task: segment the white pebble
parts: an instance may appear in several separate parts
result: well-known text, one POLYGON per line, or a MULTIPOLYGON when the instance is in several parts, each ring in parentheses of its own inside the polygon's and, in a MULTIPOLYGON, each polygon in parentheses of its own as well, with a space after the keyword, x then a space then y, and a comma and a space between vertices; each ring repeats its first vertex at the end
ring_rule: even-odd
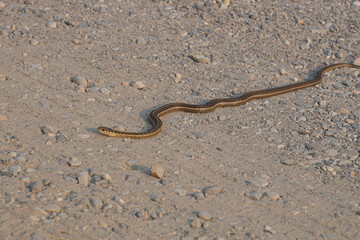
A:
POLYGON ((54 28, 52 29, 57 28, 56 22, 52 21, 48 21, 46 24, 47 27, 50 28, 54 28))
POLYGON ((143 82, 139 81, 138 81, 136 82, 132 85, 132 86, 137 89, 141 89, 145 88, 145 84, 143 82))

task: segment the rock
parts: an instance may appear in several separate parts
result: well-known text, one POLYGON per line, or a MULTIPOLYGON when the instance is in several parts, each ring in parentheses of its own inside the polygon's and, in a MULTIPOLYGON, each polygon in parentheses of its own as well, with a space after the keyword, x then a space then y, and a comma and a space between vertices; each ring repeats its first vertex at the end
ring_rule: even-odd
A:
POLYGON ((38 45, 39 43, 37 40, 33 39, 29 41, 30 44, 34 46, 38 45))
POLYGON ((336 149, 326 149, 324 152, 325 155, 332 157, 337 156, 338 152, 336 149))
POLYGON ((176 192, 178 195, 183 196, 186 194, 186 190, 184 189, 175 189, 174 192, 176 192))
POLYGON ((88 171, 83 171, 79 173, 77 177, 79 184, 83 185, 88 186, 89 182, 90 182, 90 178, 89 173, 88 171))
POLYGON ((205 195, 201 192, 197 192, 193 194, 194 199, 201 200, 205 198, 205 195))
MULTIPOLYGON (((354 1, 353 4, 353 6, 358 7, 360 7, 360 1, 354 1)), ((353 62, 355 63, 354 64, 360 65, 360 59, 358 63, 353 62)))
POLYGON ((69 166, 74 167, 78 167, 82 165, 82 162, 78 160, 73 160, 69 161, 69 166))
POLYGON ((94 208, 94 209, 98 211, 99 210, 103 207, 103 202, 98 198, 91 198, 89 199, 90 205, 90 206, 94 208))
POLYGON ((210 187, 203 189, 203 192, 205 195, 206 196, 214 195, 219 194, 223 191, 222 188, 218 187, 210 187))
POLYGON ((283 159, 285 160, 281 160, 280 163, 287 166, 290 166, 294 165, 294 160, 290 159, 283 159))
POLYGON ((46 206, 45 206, 44 210, 49 213, 60 213, 61 211, 61 207, 55 204, 50 204, 46 206))
POLYGON ((190 224, 192 228, 196 229, 200 229, 201 227, 201 221, 197 218, 195 218, 190 224))
POLYGON ((139 81, 138 81, 134 83, 133 82, 132 86, 137 89, 141 90, 141 89, 145 88, 145 84, 143 82, 139 81))
POLYGON ((151 176, 161 179, 159 178, 162 178, 164 174, 164 170, 163 167, 157 164, 155 166, 154 164, 151 168, 151 176))
POLYGON ((253 200, 260 200, 262 197, 262 193, 258 191, 253 191, 249 192, 246 192, 244 195, 244 196, 249 198, 253 200))
POLYGON ((205 211, 201 211, 203 212, 199 212, 197 216, 202 219, 208 221, 212 219, 212 217, 210 213, 205 211))
POLYGON ((81 76, 77 76, 79 75, 76 76, 72 78, 71 77, 71 81, 78 85, 79 86, 83 86, 81 87, 87 88, 88 84, 87 79, 86 81, 85 77, 81 76))
POLYGON ((44 240, 44 238, 40 233, 34 232, 30 235, 30 239, 33 240, 44 240))
POLYGON ((270 227, 271 226, 265 225, 264 227, 264 231, 267 232, 271 233, 275 233, 277 232, 270 227))
POLYGON ((204 56, 198 55, 194 55, 189 57, 195 62, 199 63, 206 64, 210 63, 210 59, 204 56))
POLYGON ((266 192, 266 197, 267 197, 272 200, 277 200, 281 197, 280 196, 278 193, 274 192, 266 192))
POLYGON ((104 94, 110 94, 110 90, 109 90, 106 88, 101 88, 99 91, 104 94))
POLYGON ((41 130, 43 133, 44 134, 52 133, 55 134, 60 131, 57 129, 57 128, 50 125, 46 125, 42 127, 41 126, 41 130))
POLYGON ((42 183, 38 182, 32 182, 34 183, 30 183, 30 189, 32 193, 37 193, 41 191, 42 191, 43 187, 42 183))
POLYGON ((0 10, 6 6, 7 5, 3 2, 0 2, 0 10))
POLYGON ((0 121, 7 121, 8 119, 6 116, 2 115, 0 115, 0 121))
POLYGON ((136 44, 141 45, 146 45, 147 43, 147 41, 143 38, 141 37, 136 39, 136 44))
POLYGON ((255 180, 250 181, 249 185, 255 187, 260 188, 268 186, 268 182, 264 179, 260 178, 255 180))
POLYGON ((48 21, 46 24, 47 27, 50 28, 54 29, 58 27, 57 26, 56 22, 52 21, 48 21))
POLYGON ((20 172, 22 171, 20 170, 22 170, 20 166, 16 165, 13 165, 8 168, 8 169, 11 173, 16 174, 20 172))
POLYGON ((102 179, 108 181, 106 182, 110 182, 112 180, 110 174, 106 173, 105 173, 103 174, 102 175, 102 179))

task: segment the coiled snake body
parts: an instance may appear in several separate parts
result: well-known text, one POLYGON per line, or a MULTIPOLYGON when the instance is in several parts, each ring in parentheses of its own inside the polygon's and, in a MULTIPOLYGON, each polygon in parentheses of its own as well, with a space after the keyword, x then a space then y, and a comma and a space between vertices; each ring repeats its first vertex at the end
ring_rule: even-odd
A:
POLYGON ((113 137, 128 138, 141 139, 151 137, 157 134, 162 130, 163 124, 159 116, 161 116, 171 112, 179 111, 195 113, 207 113, 213 111, 217 108, 222 107, 229 107, 242 105, 254 99, 258 99, 270 97, 313 86, 321 82, 322 77, 325 73, 338 68, 347 67, 360 69, 360 66, 348 63, 340 63, 325 67, 319 70, 315 78, 304 82, 294 83, 279 87, 269 89, 247 92, 238 97, 230 98, 217 98, 209 101, 209 102, 200 105, 184 103, 172 103, 166 104, 150 112, 147 120, 152 124, 152 128, 144 132, 129 132, 119 131, 106 127, 98 127, 97 130, 102 134, 113 137))

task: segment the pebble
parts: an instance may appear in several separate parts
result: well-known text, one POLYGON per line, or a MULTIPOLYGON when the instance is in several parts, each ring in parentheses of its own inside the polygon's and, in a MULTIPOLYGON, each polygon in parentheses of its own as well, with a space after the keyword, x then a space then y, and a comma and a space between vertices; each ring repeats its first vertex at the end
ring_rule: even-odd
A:
POLYGON ((78 167, 82 165, 82 162, 78 160, 71 160, 70 162, 69 160, 69 165, 72 167, 78 167))
POLYGON ((218 115, 217 119, 220 121, 223 121, 227 119, 228 118, 224 115, 218 115))
POLYGON ((76 76, 72 78, 71 77, 71 81, 78 85, 79 86, 83 86, 81 87, 87 88, 88 84, 87 79, 86 81, 85 77, 81 76, 76 76))
POLYGON ((42 191, 43 187, 42 183, 38 182, 32 182, 34 183, 30 183, 30 189, 32 193, 37 193, 41 191, 42 191))
POLYGON ((90 201, 90 205, 96 210, 98 211, 99 210, 103 207, 103 202, 98 198, 90 198, 89 201, 90 201))
POLYGON ((41 130, 43 133, 44 134, 52 133, 55 134, 59 131, 57 128, 50 125, 46 125, 42 127, 41 130))
POLYGON ((310 47, 310 43, 308 42, 301 44, 300 47, 301 50, 308 50, 310 47))
POLYGON ((197 192, 193 194, 194 199, 201 200, 205 198, 205 195, 201 192, 197 192))
POLYGON ((151 176, 161 179, 162 178, 164 174, 164 170, 162 166, 157 164, 156 164, 152 166, 151 169, 151 176))
POLYGON ((85 93, 86 91, 86 89, 82 86, 77 86, 75 89, 76 92, 79 93, 85 93))
POLYGON ((321 167, 322 170, 328 172, 334 172, 335 171, 334 167, 325 165, 321 167))
POLYGON ((60 213, 61 211, 61 207, 55 204, 50 204, 46 206, 45 206, 44 210, 49 213, 60 213))
MULTIPOLYGON (((360 7, 360 1, 354 1, 353 4, 355 7, 360 7)), ((357 62, 358 65, 360 65, 360 60, 358 64, 357 62)), ((353 63, 355 64, 357 63, 353 63)))
POLYGON ((30 44, 34 46, 38 45, 39 43, 37 40, 33 39, 29 41, 30 44))
POLYGON ((267 232, 271 233, 275 233, 277 232, 270 227, 271 226, 265 225, 264 227, 264 231, 267 232))
POLYGON ((306 117, 302 116, 299 117, 295 120, 299 122, 302 121, 306 121, 307 120, 306 117))
POLYGON ((90 182, 90 178, 89 173, 88 171, 83 171, 79 173, 77 177, 78 181, 79 184, 83 185, 88 186, 89 182, 90 182))
POLYGON ((281 69, 280 72, 281 75, 288 75, 288 71, 287 73, 285 69, 281 69))
POLYGON ((26 160, 27 159, 23 156, 18 156, 13 159, 20 162, 25 162, 26 160))
POLYGON ((197 218, 195 218, 190 224, 192 228, 196 229, 200 229, 201 227, 201 221, 197 218))
POLYGON ((136 44, 141 45, 146 45, 147 43, 147 41, 143 38, 139 37, 141 38, 137 38, 136 40, 136 44))
POLYGON ((79 138, 86 139, 90 137, 90 135, 88 134, 79 134, 77 135, 79 138))
POLYGON ((54 29, 57 28, 56 22, 52 21, 48 21, 46 24, 47 27, 50 28, 54 29))
POLYGON ((6 5, 4 2, 0 2, 0 9, 4 8, 6 5))
POLYGON ((59 132, 56 136, 56 138, 55 136, 57 142, 63 143, 67 141, 68 139, 68 138, 67 134, 63 133, 64 132, 59 132))
POLYGON ((280 196, 278 193, 274 192, 266 192, 266 197, 267 197, 272 200, 277 200, 281 197, 280 196))
POLYGON ((105 173, 103 174, 101 175, 103 176, 101 176, 103 180, 107 180, 105 181, 110 182, 112 179, 110 175, 111 174, 105 173))
POLYGON ((186 190, 184 189, 175 189, 174 192, 181 196, 185 196, 186 192, 186 190))
POLYGON ((294 165, 294 161, 291 159, 283 159, 285 160, 281 160, 280 163, 287 166, 291 166, 294 165))
POLYGON ((268 182, 264 179, 260 178, 255 180, 250 181, 249 186, 257 187, 259 188, 268 186, 268 182))
POLYGON ((110 94, 110 90, 109 90, 106 88, 101 88, 99 91, 104 94, 110 94))
POLYGON ((197 216, 202 219, 208 221, 212 219, 212 217, 210 213, 205 211, 201 211, 203 212, 199 212, 197 216))
POLYGON ((2 115, 0 115, 0 121, 7 121, 8 119, 6 116, 2 115))
POLYGON ((214 195, 219 194, 224 191, 221 189, 223 188, 217 187, 207 187, 209 188, 205 188, 203 191, 203 192, 205 195, 206 196, 214 195))
POLYGON ((210 59, 204 56, 198 55, 194 55, 190 57, 194 62, 203 63, 201 64, 206 64, 210 63, 210 59))
POLYGON ((262 193, 258 191, 253 191, 249 192, 246 192, 244 195, 244 196, 249 198, 253 200, 260 200, 262 197, 262 193))
POLYGON ((324 152, 325 155, 332 157, 337 156, 338 152, 336 149, 326 149, 324 152))
POLYGON ((8 169, 11 173, 15 174, 21 172, 21 170, 22 170, 20 166, 16 165, 13 165, 8 168, 8 169))
POLYGON ((145 84, 143 83, 144 82, 138 81, 134 83, 133 84, 132 86, 137 89, 141 90, 141 89, 145 88, 145 84))
POLYGON ((40 233, 34 232, 33 232, 30 237, 31 240, 44 240, 44 238, 40 233))

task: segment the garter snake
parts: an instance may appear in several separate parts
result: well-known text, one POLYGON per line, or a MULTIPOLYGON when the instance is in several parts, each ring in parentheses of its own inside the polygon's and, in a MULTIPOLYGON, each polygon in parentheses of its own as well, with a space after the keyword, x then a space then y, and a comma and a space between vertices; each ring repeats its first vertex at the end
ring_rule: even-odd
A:
POLYGON ((152 124, 152 128, 144 132, 131 132, 119 131, 106 127, 98 127, 97 130, 102 134, 113 137, 128 138, 141 139, 151 137, 157 134, 162 130, 163 124, 159 116, 161 116, 171 112, 179 111, 195 113, 208 113, 220 107, 229 107, 242 105, 254 99, 258 99, 270 97, 313 86, 321 82, 322 77, 325 73, 338 68, 347 67, 360 69, 359 65, 347 63, 340 63, 325 67, 319 70, 315 78, 307 81, 289 84, 284 86, 276 87, 269 89, 253 91, 247 92, 238 97, 220 98, 213 99, 204 104, 172 103, 166 104, 151 111, 148 117, 148 121, 152 124))

